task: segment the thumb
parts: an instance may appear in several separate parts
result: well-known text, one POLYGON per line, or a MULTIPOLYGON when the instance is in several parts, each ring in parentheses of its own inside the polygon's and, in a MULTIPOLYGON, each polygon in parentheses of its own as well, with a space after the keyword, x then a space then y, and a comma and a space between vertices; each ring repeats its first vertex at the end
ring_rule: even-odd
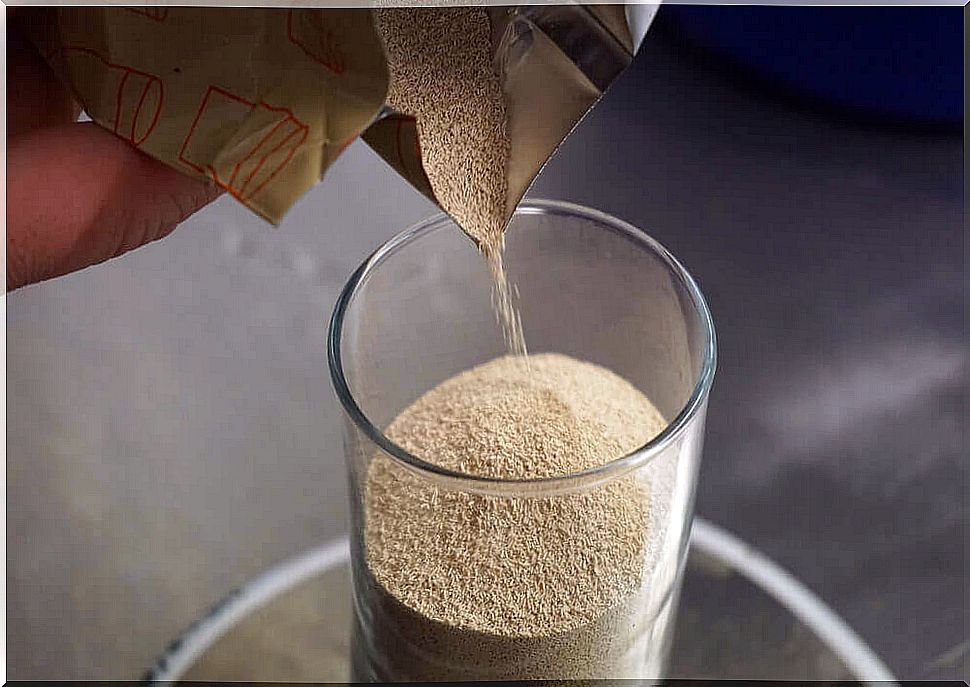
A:
POLYGON ((61 275, 113 258, 169 234, 179 223, 217 197, 221 191, 213 185, 189 177, 149 157, 94 123, 72 123, 35 130, 10 140, 7 153, 7 290, 61 275))

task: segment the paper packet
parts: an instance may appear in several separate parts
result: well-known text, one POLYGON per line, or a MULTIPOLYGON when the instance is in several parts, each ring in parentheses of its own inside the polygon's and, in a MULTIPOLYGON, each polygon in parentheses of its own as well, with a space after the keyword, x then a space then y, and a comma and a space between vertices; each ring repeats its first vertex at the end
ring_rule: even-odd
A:
MULTIPOLYGON (((389 71, 370 8, 226 8, 143 6, 135 7, 62 7, 46 10, 45 20, 30 22, 30 36, 54 71, 68 84, 89 117, 149 155, 190 176, 209 180, 276 225, 294 202, 316 182, 350 142, 360 136, 413 186, 437 203, 423 167, 414 119, 385 108, 389 71)), ((657 6, 569 5, 490 7, 494 59, 507 101, 512 151, 507 171, 509 216, 551 154, 617 76, 628 65, 657 6)))
POLYGON ((46 21, 32 22, 31 36, 44 58, 72 89, 78 101, 93 120, 151 156, 190 176, 211 180, 271 222, 278 223, 290 207, 377 116, 385 99, 388 76, 382 46, 369 9, 145 7, 64 7, 50 10, 46 21))

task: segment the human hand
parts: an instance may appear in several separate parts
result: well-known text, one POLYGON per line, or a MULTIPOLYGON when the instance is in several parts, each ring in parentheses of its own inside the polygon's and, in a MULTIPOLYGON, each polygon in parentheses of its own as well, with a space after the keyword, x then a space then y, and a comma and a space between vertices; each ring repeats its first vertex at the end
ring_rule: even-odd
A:
POLYGON ((8 108, 7 187, 7 290, 69 273, 117 256, 168 235, 178 224, 222 193, 217 186, 193 179, 151 158, 93 122, 76 122, 80 111, 71 96, 20 30, 28 22, 45 20, 44 10, 7 9, 8 108))

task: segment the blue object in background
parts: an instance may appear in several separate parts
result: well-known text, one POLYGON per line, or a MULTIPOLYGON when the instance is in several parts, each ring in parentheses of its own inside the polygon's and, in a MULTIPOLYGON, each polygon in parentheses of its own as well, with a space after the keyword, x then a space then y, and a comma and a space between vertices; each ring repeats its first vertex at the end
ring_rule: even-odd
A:
POLYGON ((963 118, 963 32, 962 7, 788 7, 664 5, 661 9, 662 22, 678 36, 709 50, 760 79, 791 93, 891 121, 930 124, 959 125, 963 118))

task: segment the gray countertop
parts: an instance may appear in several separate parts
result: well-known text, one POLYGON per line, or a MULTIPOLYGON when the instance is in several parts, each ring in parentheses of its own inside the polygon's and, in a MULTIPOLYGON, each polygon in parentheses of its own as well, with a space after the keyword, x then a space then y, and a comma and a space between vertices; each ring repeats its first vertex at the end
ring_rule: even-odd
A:
MULTIPOLYGON (((684 262, 708 297, 719 332, 720 366, 711 400, 697 511, 744 538, 792 571, 842 614, 902 678, 968 677, 966 454, 963 434, 967 357, 964 337, 963 154, 961 137, 867 127, 800 110, 739 86, 651 35, 637 60, 546 169, 533 194, 592 205, 646 229, 684 262)), ((363 146, 356 143, 275 231, 225 197, 163 241, 107 264, 8 297, 8 678, 135 678, 166 644, 221 596, 268 565, 343 532, 346 507, 338 412, 327 376, 324 330, 340 284, 369 251, 434 209, 363 146)))

